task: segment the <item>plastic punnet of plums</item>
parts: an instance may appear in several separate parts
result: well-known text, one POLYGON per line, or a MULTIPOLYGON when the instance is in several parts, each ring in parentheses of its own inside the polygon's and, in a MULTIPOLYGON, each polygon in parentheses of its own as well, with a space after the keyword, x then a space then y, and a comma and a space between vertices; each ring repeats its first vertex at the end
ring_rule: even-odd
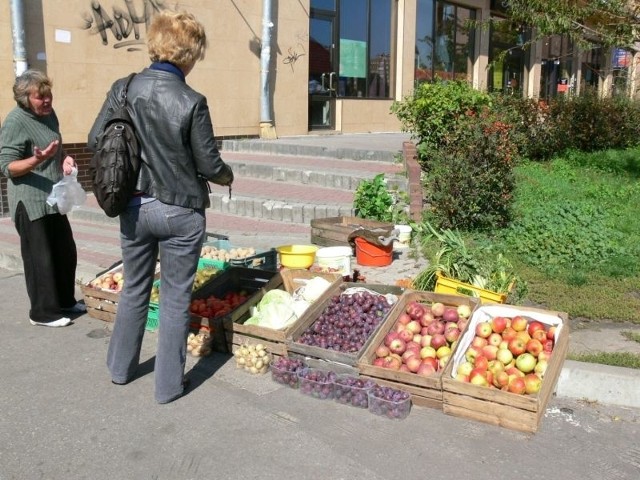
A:
POLYGON ((337 375, 334 381, 334 398, 338 403, 350 405, 361 408, 368 408, 368 393, 376 384, 374 380, 360 378, 347 374, 337 375))
POLYGON ((369 403, 368 408, 371 413, 393 419, 403 419, 408 416, 411 407, 410 394, 407 392, 389 387, 377 385, 369 391, 369 403))
POLYGON ((315 398, 322 399, 329 399, 333 398, 333 382, 336 377, 335 373, 331 371, 325 371, 313 368, 304 368, 298 371, 299 382, 300 388, 300 392, 315 398))
POLYGON ((304 361, 298 358, 280 357, 271 362, 270 368, 272 375, 272 379, 276 382, 290 387, 291 388, 297 389, 299 385, 298 376, 298 371, 306 367, 304 361))
POLYGON ((377 327, 384 319, 392 305, 384 295, 365 290, 350 294, 343 293, 333 296, 316 321, 302 333, 298 341, 300 343, 345 353, 358 353, 377 327))

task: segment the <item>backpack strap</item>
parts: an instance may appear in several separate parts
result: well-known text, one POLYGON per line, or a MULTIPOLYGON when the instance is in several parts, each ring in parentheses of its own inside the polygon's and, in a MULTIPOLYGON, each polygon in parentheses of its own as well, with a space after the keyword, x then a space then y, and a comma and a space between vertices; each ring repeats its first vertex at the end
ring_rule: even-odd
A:
POLYGON ((125 84, 124 88, 122 92, 122 101, 123 101, 122 105, 126 107, 128 89, 130 84, 134 77, 135 77, 136 73, 134 72, 129 75, 125 84))

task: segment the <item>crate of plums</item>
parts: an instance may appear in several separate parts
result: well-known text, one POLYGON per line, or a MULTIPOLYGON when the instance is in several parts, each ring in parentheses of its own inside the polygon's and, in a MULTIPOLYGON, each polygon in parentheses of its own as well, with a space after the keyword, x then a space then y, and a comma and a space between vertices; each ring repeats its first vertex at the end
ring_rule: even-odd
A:
POLYGON ((315 366, 331 369, 335 366, 343 367, 342 373, 357 373, 356 364, 359 357, 369 344, 371 338, 378 330, 404 291, 401 287, 385 285, 344 282, 332 285, 318 301, 311 305, 305 314, 289 333, 287 340, 287 348, 291 355, 299 355, 311 361, 316 361, 315 366))

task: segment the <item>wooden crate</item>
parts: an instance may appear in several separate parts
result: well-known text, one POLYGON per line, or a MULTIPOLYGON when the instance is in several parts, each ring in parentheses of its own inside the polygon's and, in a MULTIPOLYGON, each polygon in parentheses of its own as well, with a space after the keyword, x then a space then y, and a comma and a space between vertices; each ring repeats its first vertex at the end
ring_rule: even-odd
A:
MULTIPOLYGON (((315 322, 331 301, 334 295, 342 294, 349 287, 362 287, 383 294, 391 294, 400 297, 404 291, 402 287, 378 284, 371 284, 344 282, 340 282, 332 285, 322 298, 315 302, 292 328, 287 338, 287 346, 288 350, 310 359, 321 360, 347 366, 356 367, 359 356, 363 353, 378 330, 384 322, 383 318, 359 352, 351 353, 341 352, 304 344, 297 341, 307 329, 315 322)), ((387 316, 393 311, 391 307, 387 316)))
POLYGON ((372 379, 381 384, 406 391, 411 394, 413 405, 422 406, 431 408, 442 409, 443 402, 442 381, 443 369, 430 376, 424 376, 413 373, 393 370, 373 365, 373 361, 376 357, 375 351, 379 345, 383 343, 385 336, 396 328, 399 315, 406 310, 408 303, 412 301, 431 304, 437 302, 456 307, 463 305, 469 306, 472 312, 478 307, 479 303, 477 299, 462 296, 419 291, 406 291, 382 326, 377 332, 357 363, 358 369, 361 375, 372 379))
POLYGON ((94 280, 80 286, 81 291, 83 295, 85 304, 87 308, 87 312, 91 317, 108 322, 114 322, 117 310, 117 305, 120 297, 120 293, 114 290, 99 288, 92 286, 92 282, 108 274, 111 274, 123 271, 122 262, 118 262, 107 269, 97 274, 94 280))
POLYGON ((382 222, 354 217, 346 217, 332 217, 311 220, 311 243, 322 246, 349 246, 349 236, 352 232, 361 228, 371 229, 376 228, 393 229, 394 225, 391 223, 382 222))
POLYGON ((307 280, 319 275, 333 283, 338 284, 342 282, 342 276, 335 274, 322 274, 310 272, 306 270, 288 269, 283 269, 266 285, 249 300, 245 309, 230 322, 225 322, 225 333, 228 345, 229 351, 233 351, 235 347, 244 343, 262 343, 266 345, 269 352, 280 356, 287 356, 286 339, 295 326, 296 322, 283 329, 277 330, 255 325, 245 325, 246 320, 250 318, 250 310, 260 302, 267 291, 276 288, 283 289, 292 294, 303 283, 297 283, 296 279, 307 280))
MULTIPOLYGON (((87 307, 87 312, 91 317, 108 322, 114 322, 117 311, 117 308, 120 296, 120 292, 94 287, 89 282, 80 286, 81 291, 83 295, 85 304, 87 307)), ((111 274, 123 270, 122 262, 120 261, 107 269, 97 274, 94 280, 99 278, 107 274, 111 274)), ((159 278, 160 267, 158 262, 156 268, 155 279, 159 278)))
POLYGON ((213 294, 220 299, 229 292, 236 292, 245 291, 249 296, 246 301, 224 316, 213 318, 208 318, 192 314, 192 323, 199 324, 207 323, 213 332, 213 340, 212 345, 214 350, 226 353, 232 351, 232 343, 241 344, 246 339, 234 338, 235 328, 235 322, 244 321, 250 317, 251 308, 257 304, 265 292, 273 288, 277 288, 282 285, 282 279, 279 273, 252 268, 231 266, 225 271, 214 277, 193 293, 192 298, 200 298, 205 299, 213 294))
POLYGON ((462 337, 453 361, 448 364, 442 376, 443 394, 443 411, 447 414, 475 420, 520 431, 533 433, 537 431, 549 400, 554 390, 568 350, 569 334, 568 316, 566 313, 532 308, 503 305, 488 305, 479 307, 474 314, 468 328, 467 334, 462 337), (489 317, 498 315, 503 316, 521 315, 538 320, 544 323, 561 325, 556 333, 555 344, 542 384, 541 391, 534 395, 520 395, 495 389, 474 385, 454 379, 457 366, 462 359, 473 337, 473 332, 478 322, 489 317))

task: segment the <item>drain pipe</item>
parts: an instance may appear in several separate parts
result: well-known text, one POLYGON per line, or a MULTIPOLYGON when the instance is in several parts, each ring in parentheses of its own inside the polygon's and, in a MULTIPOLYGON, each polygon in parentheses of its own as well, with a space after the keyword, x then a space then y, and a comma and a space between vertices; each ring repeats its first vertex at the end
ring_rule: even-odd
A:
POLYGON ((28 67, 26 55, 26 50, 24 42, 25 37, 24 18, 24 10, 22 0, 11 0, 11 15, 12 29, 13 51, 15 73, 16 78, 26 71, 28 67))
POLYGON ((260 137, 267 139, 276 139, 277 137, 271 116, 270 73, 271 45, 271 33, 274 25, 271 19, 272 15, 272 0, 263 0, 262 36, 261 49, 261 107, 260 130, 260 137))

